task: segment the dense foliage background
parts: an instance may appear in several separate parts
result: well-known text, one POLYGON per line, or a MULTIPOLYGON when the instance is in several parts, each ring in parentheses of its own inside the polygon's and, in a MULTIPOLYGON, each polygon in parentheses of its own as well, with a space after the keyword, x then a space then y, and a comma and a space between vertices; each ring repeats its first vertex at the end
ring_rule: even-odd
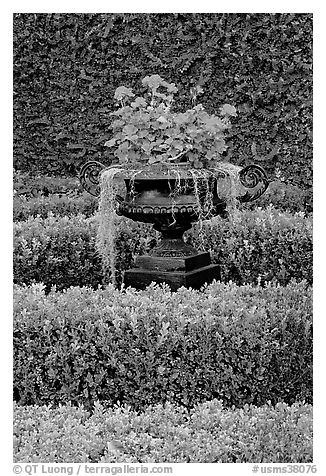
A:
POLYGON ((103 144, 110 138, 109 123, 109 112, 114 109, 113 95, 116 88, 121 85, 132 87, 141 92, 141 79, 147 74, 160 74, 163 78, 176 84, 180 90, 177 98, 180 108, 191 107, 190 87, 200 84, 205 92, 198 98, 210 113, 226 102, 237 107, 239 113, 230 132, 228 158, 239 165, 261 161, 271 177, 277 175, 305 189, 312 185, 312 14, 164 14, 14 14, 14 166, 18 169, 58 175, 76 174, 81 164, 90 159, 98 159, 105 163, 108 152, 103 144))

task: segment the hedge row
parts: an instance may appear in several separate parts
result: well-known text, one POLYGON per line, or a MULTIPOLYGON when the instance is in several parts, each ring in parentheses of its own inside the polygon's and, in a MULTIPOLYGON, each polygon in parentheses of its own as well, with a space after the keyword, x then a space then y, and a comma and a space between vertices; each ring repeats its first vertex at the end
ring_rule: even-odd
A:
POLYGON ((313 458, 312 431, 312 405, 298 403, 288 406, 281 402, 274 407, 269 404, 258 408, 252 405, 247 405, 242 409, 226 410, 218 400, 200 404, 189 412, 183 407, 179 407, 170 404, 151 406, 139 414, 123 406, 107 409, 97 403, 91 416, 82 406, 77 408, 67 405, 56 408, 50 406, 32 407, 14 405, 14 463, 87 463, 126 463, 130 462, 157 463, 311 463, 313 458), (107 443, 118 441, 122 448, 120 452, 112 451, 107 443))
POLYGON ((141 80, 145 75, 158 74, 168 81, 176 84, 179 90, 177 100, 182 110, 191 107, 190 88, 200 84, 203 90, 199 100, 211 114, 223 103, 233 104, 239 110, 228 141, 230 159, 240 164, 266 159, 263 163, 271 175, 278 169, 286 179, 291 178, 302 188, 312 187, 312 14, 306 13, 237 13, 91 14, 42 14, 25 13, 14 15, 14 162, 16 167, 25 170, 39 170, 44 173, 75 174, 81 164, 90 159, 106 160, 107 150, 104 144, 110 137, 110 112, 115 109, 114 90, 121 85, 134 88, 137 94, 141 93, 141 80))
POLYGON ((83 403, 88 407, 98 400, 113 404, 119 401, 139 410, 149 404, 169 402, 191 407, 197 403, 215 398, 221 399, 226 406, 242 406, 247 403, 261 405, 270 400, 274 404, 281 400, 289 404, 302 400, 312 402, 312 290, 304 281, 283 287, 270 285, 264 288, 259 286, 213 283, 201 292, 182 288, 172 294, 166 286, 151 285, 144 291, 136 291, 130 288, 120 291, 110 285, 105 289, 71 288, 63 292, 52 292, 46 295, 42 286, 23 287, 15 286, 14 301, 14 381, 15 399, 22 404, 83 403))
MULTIPOLYGON (((292 279, 312 281, 312 219, 304 217, 302 213, 295 214, 281 213, 271 207, 265 210, 260 209, 240 211, 233 222, 218 217, 204 224, 204 235, 196 225, 186 239, 199 248, 211 251, 213 262, 221 264, 221 281, 233 281, 239 284, 274 280, 284 285, 292 279)), ((44 282, 48 291, 55 284, 59 290, 75 285, 82 286, 87 285, 95 288, 104 281, 100 257, 96 249, 97 217, 87 218, 82 215, 60 217, 50 216, 44 219, 38 217, 14 224, 14 283, 44 282)), ((121 219, 117 233, 116 246, 116 262, 118 281, 122 279, 123 271, 131 267, 135 254, 142 254, 149 251, 156 241, 157 236, 150 226, 139 224, 126 219, 121 219)))
POLYGON ((13 221, 24 221, 31 217, 38 217, 46 218, 50 214, 58 216, 71 216, 81 214, 85 215, 85 217, 91 217, 97 212, 98 206, 98 199, 85 192, 74 197, 62 196, 56 194, 48 197, 43 196, 27 199, 15 196, 13 202, 13 221))
POLYGON ((14 170, 13 175, 13 185, 14 195, 21 196, 28 198, 43 196, 48 196, 52 194, 59 194, 63 195, 70 194, 76 194, 81 193, 83 189, 77 177, 48 176, 44 174, 40 175, 34 175, 28 172, 19 170, 14 170))
POLYGON ((293 278, 299 280, 305 279, 311 284, 313 277, 312 266, 313 262, 312 217, 305 217, 302 212, 294 214, 280 212, 272 207, 266 209, 244 210, 236 215, 233 221, 224 220, 218 217, 205 223, 204 236, 201 241, 200 236, 199 225, 195 226, 189 238, 195 246, 210 250, 214 263, 221 263, 221 274, 223 282, 231 280, 239 284, 273 280, 283 285, 287 284, 293 278))
POLYGON ((95 219, 87 219, 81 215, 70 217, 59 217, 49 216, 46 220, 39 217, 29 219, 23 222, 14 223, 14 255, 13 260, 14 282, 19 283, 44 282, 49 290, 55 284, 59 290, 74 285, 88 285, 96 287, 103 281, 103 276, 100 257, 96 251, 95 241, 97 227, 95 219))
POLYGON ((272 205, 276 208, 282 211, 295 212, 305 211, 307 213, 311 213, 313 210, 313 189, 309 189, 303 190, 297 187, 278 180, 275 180, 270 182, 269 186, 265 193, 257 200, 241 205, 245 208, 253 209, 257 207, 266 207, 272 205))
MULTIPOLYGON (((21 221, 26 220, 32 216, 36 217, 38 215, 44 218, 50 213, 61 216, 69 216, 81 213, 88 217, 92 216, 97 211, 98 205, 98 199, 85 192, 85 193, 71 188, 72 196, 66 194, 70 192, 61 193, 59 190, 48 196, 39 190, 34 197, 28 192, 22 196, 17 194, 14 196, 13 207, 13 217, 14 221, 21 221)), ((304 211, 309 213, 312 212, 312 197, 310 191, 302 191, 294 187, 284 185, 279 182, 272 182, 266 192, 259 200, 249 204, 239 205, 240 209, 254 209, 258 206, 265 207, 272 205, 281 211, 295 212, 304 211)))

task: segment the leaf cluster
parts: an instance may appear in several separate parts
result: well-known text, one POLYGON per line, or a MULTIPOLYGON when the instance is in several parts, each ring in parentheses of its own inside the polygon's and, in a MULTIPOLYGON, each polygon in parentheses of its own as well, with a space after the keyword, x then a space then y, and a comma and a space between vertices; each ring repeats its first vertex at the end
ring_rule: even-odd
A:
MULTIPOLYGON (((259 407, 252 405, 245 405, 243 409, 225 409, 221 402, 215 399, 210 402, 199 404, 189 412, 182 407, 170 404, 150 406, 138 413, 127 406, 119 405, 109 408, 99 403, 95 404, 90 414, 81 404, 78 408, 68 404, 55 408, 50 405, 24 407, 14 403, 14 462, 41 463, 115 463, 119 462, 146 463, 218 463, 312 463, 312 406, 305 403, 266 405, 259 407), (108 442, 118 440, 122 448, 122 452, 113 452, 109 447, 108 442)), ((110 472, 117 475, 119 468, 112 467, 110 472)))
POLYGON ((47 296, 42 285, 14 286, 14 385, 16 400, 25 405, 34 404, 84 403, 89 408, 96 400, 105 401, 110 405, 120 402, 139 410, 150 404, 169 402, 191 408, 198 403, 215 398, 221 399, 227 407, 249 404, 262 405, 270 401, 274 404, 281 400, 289 404, 302 400, 312 402, 312 289, 306 282, 292 283, 285 287, 272 285, 258 286, 214 283, 199 291, 182 288, 173 293, 165 286, 152 285, 142 292, 129 288, 119 291, 111 285, 103 289, 93 290, 89 288, 72 287, 63 292, 52 291, 47 296))
POLYGON ((141 83, 149 89, 144 95, 135 97, 131 89, 124 87, 117 88, 114 97, 120 103, 120 108, 111 114, 116 118, 111 124, 112 138, 104 144, 113 150, 113 154, 123 166, 142 167, 159 163, 174 163, 187 162, 193 168, 209 168, 215 166, 221 159, 221 155, 226 149, 224 138, 224 132, 230 125, 229 117, 237 115, 234 106, 224 105, 221 109, 221 116, 211 115, 207 113, 201 103, 184 112, 173 112, 174 93, 178 90, 173 83, 167 83, 158 75, 152 75, 144 78, 141 83))

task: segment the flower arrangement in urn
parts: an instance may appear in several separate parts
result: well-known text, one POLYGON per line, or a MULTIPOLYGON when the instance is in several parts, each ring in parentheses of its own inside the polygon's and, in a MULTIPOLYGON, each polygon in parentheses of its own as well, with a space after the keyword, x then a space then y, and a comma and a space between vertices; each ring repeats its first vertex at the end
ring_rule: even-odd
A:
POLYGON ((199 285, 218 276, 217 266, 211 264, 209 253, 200 253, 182 239, 183 233, 197 221, 201 222, 215 215, 224 215, 227 208, 233 208, 236 200, 248 201, 258 197, 267 189, 268 183, 264 170, 257 166, 239 167, 224 161, 222 154, 227 149, 224 134, 231 124, 230 118, 236 116, 236 108, 228 103, 220 107, 218 115, 208 114, 201 104, 196 104, 197 96, 203 92, 200 85, 191 89, 193 107, 183 112, 173 110, 176 87, 174 83, 169 83, 157 75, 143 77, 142 84, 145 91, 143 96, 136 96, 131 89, 123 86, 117 88, 114 97, 119 108, 110 114, 114 117, 110 127, 112 132, 111 138, 104 144, 110 149, 112 160, 108 168, 93 160, 82 167, 80 178, 84 188, 95 195, 100 194, 100 221, 98 237, 98 247, 103 259, 104 266, 108 268, 114 283, 115 270, 114 231, 117 214, 138 221, 152 223, 162 236, 160 243, 151 251, 150 256, 136 258, 136 268, 125 273, 125 282, 132 285, 141 282, 144 286, 154 280, 158 282, 167 282, 175 288, 181 285, 199 285), (171 257, 179 260, 175 265, 171 261, 171 257))
MULTIPOLYGON (((132 90, 123 86, 116 89, 114 97, 119 105, 119 109, 111 114, 116 118, 111 125, 113 136, 105 145, 113 150, 113 154, 125 168, 142 168, 157 164, 163 165, 187 163, 193 169, 211 169, 221 161, 221 155, 226 149, 226 144, 224 138, 224 131, 230 127, 230 116, 236 116, 236 109, 232 106, 227 104, 221 107, 219 116, 208 114, 201 104, 196 105, 184 112, 173 112, 174 96, 177 91, 175 84, 166 82, 159 75, 145 76, 141 84, 148 89, 146 94, 136 97, 132 90)), ((201 87, 197 86, 191 90, 193 102, 202 91, 201 87)))

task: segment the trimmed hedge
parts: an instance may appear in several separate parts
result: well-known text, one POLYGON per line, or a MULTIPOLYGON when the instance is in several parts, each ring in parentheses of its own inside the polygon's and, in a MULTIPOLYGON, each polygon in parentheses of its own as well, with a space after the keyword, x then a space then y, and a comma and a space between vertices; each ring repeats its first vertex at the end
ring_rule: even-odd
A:
POLYGON ((72 285, 89 285, 95 287, 102 283, 103 277, 100 258, 96 251, 95 241, 97 226, 94 219, 87 219, 81 215, 57 218, 51 215, 44 220, 40 217, 31 218, 23 222, 14 223, 14 282, 19 283, 44 282, 49 290, 54 284, 59 289, 64 289, 72 285))
MULTIPOLYGON (((312 281, 312 217, 306 218, 303 213, 294 214, 282 213, 270 207, 265 210, 260 209, 240 211, 233 222, 218 217, 204 224, 204 232, 202 238, 198 225, 186 238, 199 248, 211 251, 213 261, 221 264, 221 281, 232 280, 238 284, 263 282, 273 280, 285 285, 292 279, 312 281)), ((55 284, 59 291, 73 285, 96 287, 104 282, 100 257, 96 249, 97 217, 87 218, 82 215, 67 217, 56 217, 51 215, 44 219, 38 217, 14 224, 14 283, 21 283, 43 282, 48 290, 55 284)), ((116 240, 118 281, 121 282, 123 272, 131 267, 135 254, 142 254, 149 251, 156 241, 156 234, 151 227, 121 218, 116 240)))
POLYGON ((91 217, 97 212, 98 206, 98 199, 85 192, 75 197, 60 196, 56 194, 48 197, 41 196, 29 199, 26 199, 22 197, 14 197, 13 204, 13 221, 24 221, 32 217, 38 217, 46 218, 50 214, 58 216, 71 216, 81 214, 85 215, 85 217, 91 217))
POLYGON ((57 408, 46 406, 23 407, 18 405, 14 405, 14 463, 87 463, 125 463, 129 462, 156 463, 311 463, 313 458, 312 431, 312 405, 296 403, 290 406, 280 402, 274 407, 269 404, 258 408, 252 405, 247 405, 242 409, 227 410, 216 400, 198 405, 189 412, 184 408, 169 404, 147 407, 144 412, 139 414, 123 406, 107 409, 97 403, 91 416, 82 406, 77 408, 67 405, 57 408), (113 440, 119 441, 123 449, 121 453, 110 450, 107 443, 113 440))
POLYGON ((257 207, 267 207, 271 205, 281 211, 285 211, 293 213, 303 211, 308 214, 313 212, 313 192, 312 188, 303 190, 295 186, 276 180, 273 181, 271 181, 265 193, 257 200, 242 205, 243 208, 253 209, 257 207))
POLYGON ((83 192, 83 188, 79 182, 78 177, 68 177, 40 175, 33 175, 28 172, 19 170, 14 170, 13 177, 13 185, 14 195, 29 198, 47 196, 54 194, 64 195, 68 194, 72 194, 76 195, 83 192))
POLYGON ((286 287, 271 285, 260 287, 213 283, 201 292, 182 288, 172 294, 166 286, 151 285, 144 291, 136 291, 130 288, 120 291, 110 285, 105 289, 71 288, 62 293, 53 291, 46 295, 42 286, 23 287, 15 286, 14 299, 14 379, 15 399, 22 404, 83 403, 88 407, 98 400, 104 400, 111 404, 121 402, 140 410, 149 404, 170 402, 191 407, 197 403, 215 398, 221 399, 228 406, 241 406, 248 402, 259 406, 270 400, 274 404, 280 400, 290 404, 301 400, 312 401, 312 291, 306 282, 290 284, 286 287))
POLYGON ((300 280, 305 279, 311 284, 313 277, 313 253, 312 228, 313 224, 312 217, 305 217, 302 211, 294 214, 280 212, 272 207, 266 209, 244 210, 236 215, 233 221, 225 220, 218 217, 206 222, 203 239, 199 239, 200 234, 198 223, 188 237, 194 245, 211 251, 213 262, 221 264, 221 280, 226 281, 232 280, 238 284, 263 282, 272 280, 284 285, 292 279, 300 280))
POLYGON ((156 73, 179 87, 178 105, 183 109, 191 106, 190 88, 198 84, 204 89, 199 99, 209 112, 216 111, 219 106, 227 102, 237 107, 239 112, 229 136, 229 158, 239 164, 262 160, 271 176, 279 170, 284 176, 303 188, 312 187, 312 13, 159 13, 69 14, 19 13, 14 15, 14 162, 16 168, 27 170, 40 170, 44 173, 74 174, 87 159, 107 159, 108 151, 103 145, 110 137, 110 112, 115 108, 113 94, 118 86, 124 85, 141 92, 141 80, 144 76, 156 73))
MULTIPOLYGON (((67 195, 68 191, 64 194, 54 190, 50 196, 39 195, 28 199, 29 194, 23 196, 15 194, 13 204, 13 217, 14 221, 21 221, 26 220, 31 216, 36 217, 37 215, 46 218, 50 212, 55 215, 66 216, 76 215, 79 213, 83 214, 87 217, 94 215, 98 208, 98 199, 85 192, 77 191, 73 189, 70 190, 73 196, 67 195)), ((280 182, 272 182, 263 196, 258 200, 252 203, 243 204, 239 204, 239 209, 254 209, 258 207, 267 207, 271 204, 280 211, 295 212, 304 211, 308 213, 312 212, 312 195, 311 191, 303 191, 295 187, 285 185, 280 182)))

